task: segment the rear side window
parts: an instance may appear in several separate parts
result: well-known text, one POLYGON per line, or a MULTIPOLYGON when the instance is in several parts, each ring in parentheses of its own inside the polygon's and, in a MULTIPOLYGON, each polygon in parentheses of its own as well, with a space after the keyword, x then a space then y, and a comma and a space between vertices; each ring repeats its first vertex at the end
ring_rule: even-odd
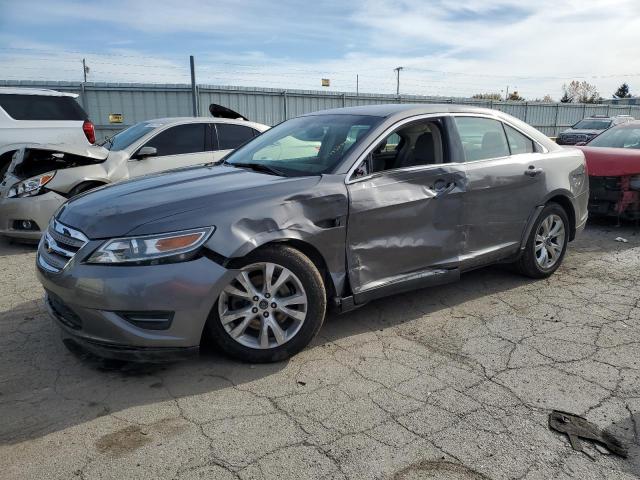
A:
POLYGON ((205 123, 196 123, 194 124, 187 124, 175 126, 163 131, 148 141, 145 146, 155 147, 157 150, 157 156, 162 156, 184 154, 202 152, 205 150, 205 123))
POLYGON ((231 124, 217 123, 216 126, 218 137, 218 150, 224 150, 235 149, 242 145, 254 137, 258 133, 251 128, 246 126, 231 124))
POLYGON ((33 95, 0 94, 0 105, 7 113, 11 117, 16 120, 61 120, 82 121, 88 118, 81 106, 72 97, 33 95))
POLYGON ((528 153, 532 153, 535 151, 533 141, 529 138, 523 134, 506 124, 503 125, 505 129, 509 145, 512 155, 528 153))
POLYGON ((510 152, 504 130, 501 122, 492 119, 476 117, 455 117, 455 121, 463 147, 465 154, 466 161, 479 160, 509 156, 510 152))

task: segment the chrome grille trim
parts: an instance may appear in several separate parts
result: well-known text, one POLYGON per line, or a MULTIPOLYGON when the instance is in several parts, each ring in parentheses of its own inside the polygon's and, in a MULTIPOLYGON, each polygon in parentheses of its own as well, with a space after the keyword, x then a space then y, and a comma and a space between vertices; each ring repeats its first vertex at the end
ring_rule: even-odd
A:
POLYGON ((51 237, 57 242, 65 243, 63 244, 74 247, 78 249, 82 247, 86 242, 70 237, 65 236, 50 228, 47 233, 51 237))
POLYGON ((75 255, 89 240, 83 233, 53 219, 47 231, 44 235, 40 244, 37 257, 38 264, 45 270, 54 273, 58 273, 64 269, 75 255))
POLYGON ((53 219, 53 227, 55 231, 67 237, 81 241, 83 245, 87 243, 89 239, 81 232, 63 224, 59 222, 55 219, 53 219))

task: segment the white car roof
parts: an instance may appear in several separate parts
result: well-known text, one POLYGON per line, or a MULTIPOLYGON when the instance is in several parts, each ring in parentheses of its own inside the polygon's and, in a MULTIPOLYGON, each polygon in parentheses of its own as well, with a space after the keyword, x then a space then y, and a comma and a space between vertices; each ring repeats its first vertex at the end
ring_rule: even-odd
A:
POLYGON ((139 123, 151 123, 159 126, 163 126, 171 124, 190 123, 224 123, 249 126, 261 131, 263 131, 271 127, 259 123, 238 119, 231 119, 209 116, 211 117, 170 117, 150 119, 139 123))
POLYGON ((0 94, 23 95, 31 95, 52 96, 56 96, 77 98, 79 95, 74 93, 66 92, 61 92, 53 90, 48 89, 30 88, 6 87, 0 87, 0 94))

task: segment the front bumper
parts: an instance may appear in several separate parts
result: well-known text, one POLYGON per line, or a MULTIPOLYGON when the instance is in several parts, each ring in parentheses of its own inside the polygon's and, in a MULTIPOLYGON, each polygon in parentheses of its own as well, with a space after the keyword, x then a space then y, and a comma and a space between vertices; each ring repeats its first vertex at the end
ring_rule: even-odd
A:
POLYGON ((67 199, 61 195, 55 192, 50 191, 43 194, 31 197, 17 198, 0 198, 0 235, 25 240, 39 240, 46 229, 50 219, 55 212, 67 199), (19 230, 14 228, 14 220, 30 220, 36 223, 40 229, 37 230, 19 230))
POLYGON ((80 263, 74 258, 61 273, 51 273, 37 266, 38 277, 46 292, 46 304, 51 316, 61 328, 65 339, 80 345, 84 349, 103 357, 142 361, 170 360, 197 352, 208 316, 220 292, 237 273, 232 270, 228 270, 206 257, 201 257, 191 261, 160 265, 138 266, 89 265, 80 263), (162 330, 142 328, 127 319, 128 312, 160 312, 172 312, 172 319, 168 327, 162 330))

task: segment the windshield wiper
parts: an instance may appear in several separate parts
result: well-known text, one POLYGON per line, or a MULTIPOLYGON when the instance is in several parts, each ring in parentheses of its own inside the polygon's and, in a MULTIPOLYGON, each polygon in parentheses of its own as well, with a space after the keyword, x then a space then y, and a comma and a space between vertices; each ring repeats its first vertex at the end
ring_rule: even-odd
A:
POLYGON ((282 176, 286 177, 286 175, 281 171, 273 167, 269 166, 265 164, 257 163, 250 163, 224 163, 227 165, 242 168, 248 168, 261 173, 265 173, 278 176, 282 176))

